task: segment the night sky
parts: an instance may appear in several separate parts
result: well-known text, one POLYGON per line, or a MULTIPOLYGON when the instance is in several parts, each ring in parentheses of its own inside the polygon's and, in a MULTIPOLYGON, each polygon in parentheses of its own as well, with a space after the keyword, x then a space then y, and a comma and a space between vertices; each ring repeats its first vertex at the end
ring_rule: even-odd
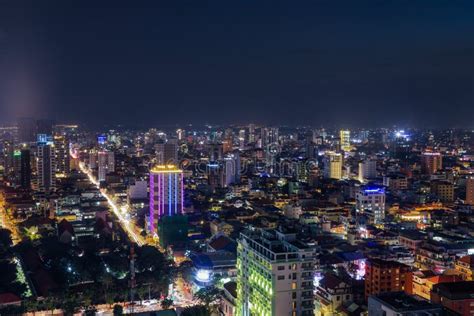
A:
POLYGON ((438 0, 329 1, 199 1, 42 1, 1 0, 0 8, 0 123, 22 116, 50 117, 57 120, 99 126, 118 123, 139 126, 155 126, 190 123, 199 124, 256 123, 355 126, 378 126, 396 124, 416 126, 474 126, 474 1, 438 0))

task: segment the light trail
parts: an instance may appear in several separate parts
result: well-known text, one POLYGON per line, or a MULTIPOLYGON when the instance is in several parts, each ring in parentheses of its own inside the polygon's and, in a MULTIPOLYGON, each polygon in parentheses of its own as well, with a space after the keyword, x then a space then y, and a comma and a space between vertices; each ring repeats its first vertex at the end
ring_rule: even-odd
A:
POLYGON ((122 227, 126 232, 129 237, 136 243, 140 246, 144 245, 145 243, 142 236, 141 236, 135 232, 131 223, 120 211, 119 207, 113 200, 105 191, 100 189, 99 183, 87 169, 81 161, 79 164, 79 166, 82 172, 86 174, 91 182, 98 188, 101 194, 107 201, 112 211, 119 221, 122 227))

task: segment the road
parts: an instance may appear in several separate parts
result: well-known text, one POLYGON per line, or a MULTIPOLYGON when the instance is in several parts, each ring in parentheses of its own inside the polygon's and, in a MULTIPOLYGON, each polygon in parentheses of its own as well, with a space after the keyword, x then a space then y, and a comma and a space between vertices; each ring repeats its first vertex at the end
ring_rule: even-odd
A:
POLYGON ((100 189, 98 182, 89 170, 85 167, 82 161, 79 165, 82 172, 86 174, 91 182, 98 188, 101 194, 107 201, 111 210, 114 214, 118 220, 121 226, 127 234, 131 240, 133 240, 137 245, 142 246, 148 243, 147 242, 146 239, 141 235, 139 230, 134 223, 127 218, 126 217, 127 212, 126 211, 127 208, 123 205, 119 205, 113 201, 113 197, 108 194, 105 189, 100 189))
MULTIPOLYGON (((82 161, 79 165, 82 172, 86 174, 91 182, 98 188, 101 194, 107 201, 112 211, 118 220, 120 224, 131 240, 133 240, 138 246, 149 245, 156 247, 161 251, 164 251, 155 240, 147 239, 140 234, 140 229, 130 220, 126 217, 128 205, 120 205, 115 202, 112 196, 107 193, 105 189, 100 189, 98 182, 89 170, 85 167, 82 161)), ((185 307, 194 305, 198 303, 192 296, 182 279, 178 278, 173 286, 173 290, 170 296, 172 297, 175 307, 185 307)), ((138 309, 141 311, 155 311, 161 309, 159 303, 156 303, 149 306, 145 306, 137 304, 133 309, 138 309)), ((104 310, 105 315, 106 313, 111 311, 104 310)))

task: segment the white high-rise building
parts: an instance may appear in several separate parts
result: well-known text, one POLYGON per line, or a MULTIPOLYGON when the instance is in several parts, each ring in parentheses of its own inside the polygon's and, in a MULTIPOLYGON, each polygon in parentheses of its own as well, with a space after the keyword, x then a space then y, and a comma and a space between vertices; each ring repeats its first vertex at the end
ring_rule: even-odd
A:
POLYGON ((106 175, 109 173, 115 172, 115 159, 114 152, 108 151, 100 151, 98 154, 98 181, 101 182, 106 180, 106 175))
POLYGON ((360 191, 356 195, 356 209, 357 213, 362 215, 366 215, 371 222, 375 224, 383 223, 385 216, 385 189, 382 187, 376 187, 364 186, 360 188, 360 191))
POLYGON ((56 181, 56 176, 55 178, 56 171, 54 150, 54 146, 52 137, 47 135, 42 134, 38 134, 38 138, 36 154, 36 166, 37 178, 36 183, 38 191, 48 192, 55 189, 56 181))

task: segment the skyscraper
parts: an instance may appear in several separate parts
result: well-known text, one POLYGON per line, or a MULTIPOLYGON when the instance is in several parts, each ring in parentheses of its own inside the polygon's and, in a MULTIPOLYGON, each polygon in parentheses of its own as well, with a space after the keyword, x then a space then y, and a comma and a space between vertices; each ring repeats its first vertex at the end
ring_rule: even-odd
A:
POLYGON ((36 156, 37 188, 39 191, 48 192, 54 189, 56 184, 55 170, 54 147, 53 141, 51 136, 44 134, 38 134, 36 156))
POLYGON ((156 223, 161 217, 178 215, 183 213, 184 192, 183 175, 183 171, 172 165, 156 165, 150 172, 150 201, 149 228, 150 232, 155 233, 156 231, 156 223))
POLYGON ((340 130, 340 144, 341 150, 345 151, 349 151, 351 150, 350 139, 350 131, 348 130, 340 130))
POLYGON ((54 135, 54 151, 56 163, 56 168, 55 172, 64 176, 69 174, 70 170, 70 164, 69 145, 69 141, 65 135, 54 135))
POLYGON ((31 188, 31 172, 32 174, 31 165, 31 153, 29 149, 22 149, 20 152, 21 157, 20 158, 20 187, 25 190, 30 190, 31 188))

